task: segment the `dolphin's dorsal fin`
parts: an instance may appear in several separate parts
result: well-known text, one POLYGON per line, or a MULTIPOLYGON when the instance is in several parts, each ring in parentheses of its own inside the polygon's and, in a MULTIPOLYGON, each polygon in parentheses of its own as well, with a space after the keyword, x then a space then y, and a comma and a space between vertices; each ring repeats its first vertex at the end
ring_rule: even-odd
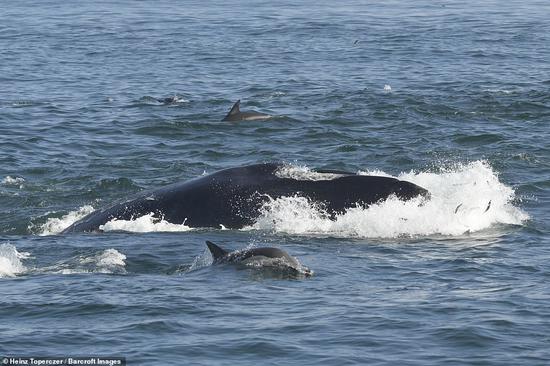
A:
POLYGON ((228 114, 228 116, 229 116, 240 113, 240 100, 238 100, 233 106, 228 114))
POLYGON ((227 254, 228 252, 223 249, 215 244, 209 241, 206 241, 208 248, 209 249, 214 260, 215 261, 227 254))
POLYGON ((222 120, 223 121, 232 121, 239 120, 240 108, 240 100, 238 100, 233 106, 229 112, 222 120))

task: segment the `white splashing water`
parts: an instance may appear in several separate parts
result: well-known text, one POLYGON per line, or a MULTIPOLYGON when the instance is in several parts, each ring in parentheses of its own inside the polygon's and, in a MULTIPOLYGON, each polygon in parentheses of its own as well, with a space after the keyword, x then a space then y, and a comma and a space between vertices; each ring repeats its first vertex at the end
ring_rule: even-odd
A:
POLYGON ((176 232, 193 230, 184 224, 174 224, 162 219, 155 218, 153 212, 132 220, 118 220, 114 219, 99 227, 100 230, 107 231, 115 231, 138 232, 142 233, 145 232, 176 232))
POLYGON ((319 181, 320 180, 332 180, 342 176, 341 174, 326 173, 322 173, 316 172, 307 167, 303 166, 291 165, 284 165, 275 171, 275 175, 280 178, 285 178, 297 180, 319 181))
MULTIPOLYGON (((431 198, 428 202, 419 198, 405 202, 391 197, 385 201, 367 208, 352 208, 331 220, 321 206, 312 203, 302 197, 285 197, 270 201, 264 206, 262 215, 251 228, 286 233, 304 235, 326 235, 342 237, 372 237, 393 238, 403 236, 456 235, 483 230, 498 224, 520 225, 530 217, 512 203, 515 198, 514 190, 499 181, 497 175, 485 161, 475 161, 440 173, 420 172, 402 173, 396 178, 412 182, 430 191, 431 198)), ((383 172, 360 172, 363 174, 391 176, 383 172)))
POLYGON ((111 248, 106 250, 102 253, 96 258, 96 263, 98 267, 125 266, 126 255, 123 254, 116 250, 111 248))
POLYGON ((27 270, 21 261, 23 259, 28 258, 30 254, 26 252, 21 253, 17 251, 16 247, 10 244, 0 244, 0 278, 5 277, 14 277, 18 274, 25 272, 27 270))
POLYGON ((115 249, 110 248, 96 255, 85 257, 83 257, 79 260, 80 264, 91 264, 95 266, 97 270, 102 271, 116 266, 125 267, 126 256, 115 249))
POLYGON ((43 236, 50 235, 54 235, 58 234, 75 222, 80 219, 84 217, 94 211, 94 207, 87 205, 82 207, 75 211, 72 211, 65 215, 60 218, 49 218, 45 223, 40 226, 39 235, 43 236))
POLYGON ((7 176, 1 180, 0 183, 3 185, 18 185, 26 181, 25 180, 25 179, 21 177, 17 177, 7 176))

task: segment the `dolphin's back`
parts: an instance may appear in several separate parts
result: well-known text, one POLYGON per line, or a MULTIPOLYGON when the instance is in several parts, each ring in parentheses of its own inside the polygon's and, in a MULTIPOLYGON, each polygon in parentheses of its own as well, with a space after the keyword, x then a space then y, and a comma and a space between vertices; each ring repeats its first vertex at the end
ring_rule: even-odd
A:
POLYGON ((233 122, 245 120, 253 120, 266 119, 271 117, 270 115, 263 113, 252 111, 240 111, 240 100, 238 100, 233 106, 226 116, 221 121, 228 121, 233 122))
POLYGON ((225 262, 231 262, 236 263, 241 262, 245 263, 251 260, 255 260, 264 258, 267 259, 273 259, 282 261, 284 263, 281 263, 295 268, 299 266, 299 264, 297 260, 286 252, 281 249, 273 247, 262 247, 258 248, 254 248, 242 251, 238 251, 230 253, 225 257, 225 262))

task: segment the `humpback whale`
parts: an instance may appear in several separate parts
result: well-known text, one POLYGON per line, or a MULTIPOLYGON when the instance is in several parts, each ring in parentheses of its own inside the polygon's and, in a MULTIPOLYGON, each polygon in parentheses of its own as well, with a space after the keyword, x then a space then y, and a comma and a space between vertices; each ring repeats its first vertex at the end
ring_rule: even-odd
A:
POLYGON ((279 163, 262 163, 226 169, 188 181, 177 183, 153 190, 142 192, 131 198, 91 213, 65 229, 62 233, 101 231, 100 227, 112 220, 131 220, 149 214, 173 224, 184 224, 190 227, 209 227, 237 229, 254 224, 261 215, 263 206, 271 200, 283 197, 301 196, 320 205, 332 218, 350 208, 358 206, 365 207, 394 196, 402 200, 407 200, 420 196, 429 198, 429 192, 423 188, 409 182, 389 177, 359 175, 347 172, 331 170, 316 170, 320 179, 314 180, 300 179, 280 173, 289 166, 279 163))
POLYGON ((291 256, 286 252, 278 248, 268 247, 254 248, 229 252, 223 249, 210 241, 206 241, 207 246, 212 256, 214 264, 232 263, 254 265, 265 267, 273 267, 291 271, 295 273, 301 273, 307 276, 312 275, 312 271, 300 264, 297 259, 291 256))
POLYGON ((246 120, 256 120, 267 119, 271 117, 270 115, 258 112, 252 111, 248 111, 240 112, 240 100, 238 100, 233 106, 229 112, 221 121, 230 121, 232 122, 246 120))

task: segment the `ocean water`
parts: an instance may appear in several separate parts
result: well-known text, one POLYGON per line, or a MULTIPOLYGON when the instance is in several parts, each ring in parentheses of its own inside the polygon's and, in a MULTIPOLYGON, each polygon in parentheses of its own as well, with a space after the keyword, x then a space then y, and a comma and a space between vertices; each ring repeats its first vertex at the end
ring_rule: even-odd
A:
POLYGON ((398 365, 542 365, 550 363, 550 21, 550 5, 547 1, 279 2, 229 0, 222 4, 171 1, 141 2, 125 1, 60 3, 52 1, 2 2, 0 15, 0 356, 55 356, 106 355, 126 357, 129 365, 254 365, 261 364, 340 365, 355 364, 398 365), (328 221, 319 207, 297 196, 271 201, 255 224, 242 230, 192 229, 144 216, 133 221, 108 223, 104 233, 59 235, 62 230, 86 214, 139 191, 190 179, 225 168, 266 161, 285 161, 288 175, 315 180, 314 167, 399 177, 429 189, 433 198, 423 206, 391 199, 368 208, 352 209, 328 221), (257 268, 214 265, 206 250, 205 239, 231 249, 273 245, 287 251, 315 273, 311 277, 290 276, 257 268), (220 122, 237 98, 243 109, 273 114, 269 121, 220 122), (166 105, 156 100, 176 95, 179 102, 166 105))

